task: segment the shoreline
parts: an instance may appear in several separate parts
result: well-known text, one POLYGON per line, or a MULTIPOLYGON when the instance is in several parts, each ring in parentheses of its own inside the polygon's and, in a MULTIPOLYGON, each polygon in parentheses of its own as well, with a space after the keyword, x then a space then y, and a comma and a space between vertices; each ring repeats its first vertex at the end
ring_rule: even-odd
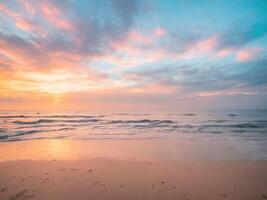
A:
POLYGON ((189 140, 181 140, 173 138, 173 139, 134 140, 76 140, 62 139, 36 140, 0 143, 0 162, 15 160, 46 160, 57 159, 64 160, 87 159, 92 159, 101 157, 113 159, 133 159, 139 161, 190 161, 209 160, 213 161, 234 160, 267 160, 267 150, 266 141, 240 141, 220 139, 211 139, 207 140, 203 139, 189 140))

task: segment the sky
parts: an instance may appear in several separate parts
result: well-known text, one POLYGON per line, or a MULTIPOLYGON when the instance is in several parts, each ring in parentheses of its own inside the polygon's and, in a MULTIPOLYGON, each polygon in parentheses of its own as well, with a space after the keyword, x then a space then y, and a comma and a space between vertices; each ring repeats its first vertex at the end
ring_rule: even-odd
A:
POLYGON ((78 109, 101 110, 162 110, 207 109, 267 109, 267 0, 261 0, 33 0, 0 0, 0 109, 78 109))

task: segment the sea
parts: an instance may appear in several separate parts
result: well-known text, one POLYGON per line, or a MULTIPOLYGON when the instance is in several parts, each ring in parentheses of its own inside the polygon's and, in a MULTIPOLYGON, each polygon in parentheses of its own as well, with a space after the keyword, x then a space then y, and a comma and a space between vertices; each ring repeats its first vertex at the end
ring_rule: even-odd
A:
MULTIPOLYGON (((162 111, 144 112, 140 111, 130 112, 106 112, 84 111, 14 111, 2 110, 0 113, 0 145, 6 143, 21 143, 25 141, 55 140, 59 141, 63 140, 74 141, 121 141, 122 144, 127 141, 157 141, 158 144, 162 141, 169 141, 174 142, 172 149, 178 147, 180 141, 195 144, 203 144, 200 150, 199 146, 195 146, 193 155, 201 151, 205 146, 205 155, 208 152, 217 151, 216 155, 222 155, 227 159, 232 157, 223 155, 230 148, 241 154, 236 154, 238 159, 246 159, 267 160, 267 110, 224 110, 202 111, 182 111, 176 112, 162 111), (222 144, 223 148, 220 147, 216 144, 222 144)), ((183 155, 180 150, 176 150, 176 153, 183 155)), ((162 151, 166 150, 167 146, 163 146, 162 151)), ((233 153, 228 154, 233 156, 233 153)))

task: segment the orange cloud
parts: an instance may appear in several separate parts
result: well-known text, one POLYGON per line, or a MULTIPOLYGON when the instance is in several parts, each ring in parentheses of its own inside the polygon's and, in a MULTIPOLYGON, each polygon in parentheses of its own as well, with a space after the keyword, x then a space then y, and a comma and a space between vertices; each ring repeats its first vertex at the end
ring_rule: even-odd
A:
POLYGON ((44 93, 53 95, 79 91, 91 91, 103 87, 105 82, 106 77, 92 70, 88 69, 81 69, 76 70, 72 70, 62 69, 52 70, 48 72, 32 71, 19 70, 19 69, 16 70, 16 74, 10 77, 9 74, 2 75, 0 83, 2 89, 6 89, 11 92, 12 91, 20 91, 36 93, 44 93))

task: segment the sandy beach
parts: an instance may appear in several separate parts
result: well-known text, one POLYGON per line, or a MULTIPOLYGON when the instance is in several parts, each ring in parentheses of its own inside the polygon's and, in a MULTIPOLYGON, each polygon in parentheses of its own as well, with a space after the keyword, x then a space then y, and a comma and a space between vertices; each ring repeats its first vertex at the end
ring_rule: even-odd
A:
POLYGON ((75 199, 79 200, 88 199, 158 199, 182 199, 186 200, 215 199, 229 199, 238 200, 267 199, 267 161, 226 161, 214 162, 206 161, 189 163, 169 162, 141 162, 130 160, 121 160, 98 158, 100 159, 64 161, 60 160, 34 161, 16 161, 4 162, 0 164, 0 200, 17 200, 36 199, 40 200, 53 199, 61 200, 66 199, 75 199))
POLYGON ((50 199, 54 200, 73 199, 81 200, 92 199, 98 200, 113 199, 156 199, 160 200, 165 199, 170 200, 174 199, 195 200, 206 199, 214 200, 219 199, 246 200, 267 199, 267 161, 261 160, 243 159, 237 149, 233 150, 228 143, 228 152, 221 148, 227 145, 219 142, 212 144, 188 141, 149 140, 145 141, 140 140, 128 141, 78 141, 56 140, 9 142, 1 144, 0 171, 0 200, 25 200, 29 199, 44 200, 50 199), (208 153, 209 148, 217 145, 217 149, 208 153), (177 151, 172 150, 175 146, 177 151), (188 155, 183 157, 180 155, 188 155))

